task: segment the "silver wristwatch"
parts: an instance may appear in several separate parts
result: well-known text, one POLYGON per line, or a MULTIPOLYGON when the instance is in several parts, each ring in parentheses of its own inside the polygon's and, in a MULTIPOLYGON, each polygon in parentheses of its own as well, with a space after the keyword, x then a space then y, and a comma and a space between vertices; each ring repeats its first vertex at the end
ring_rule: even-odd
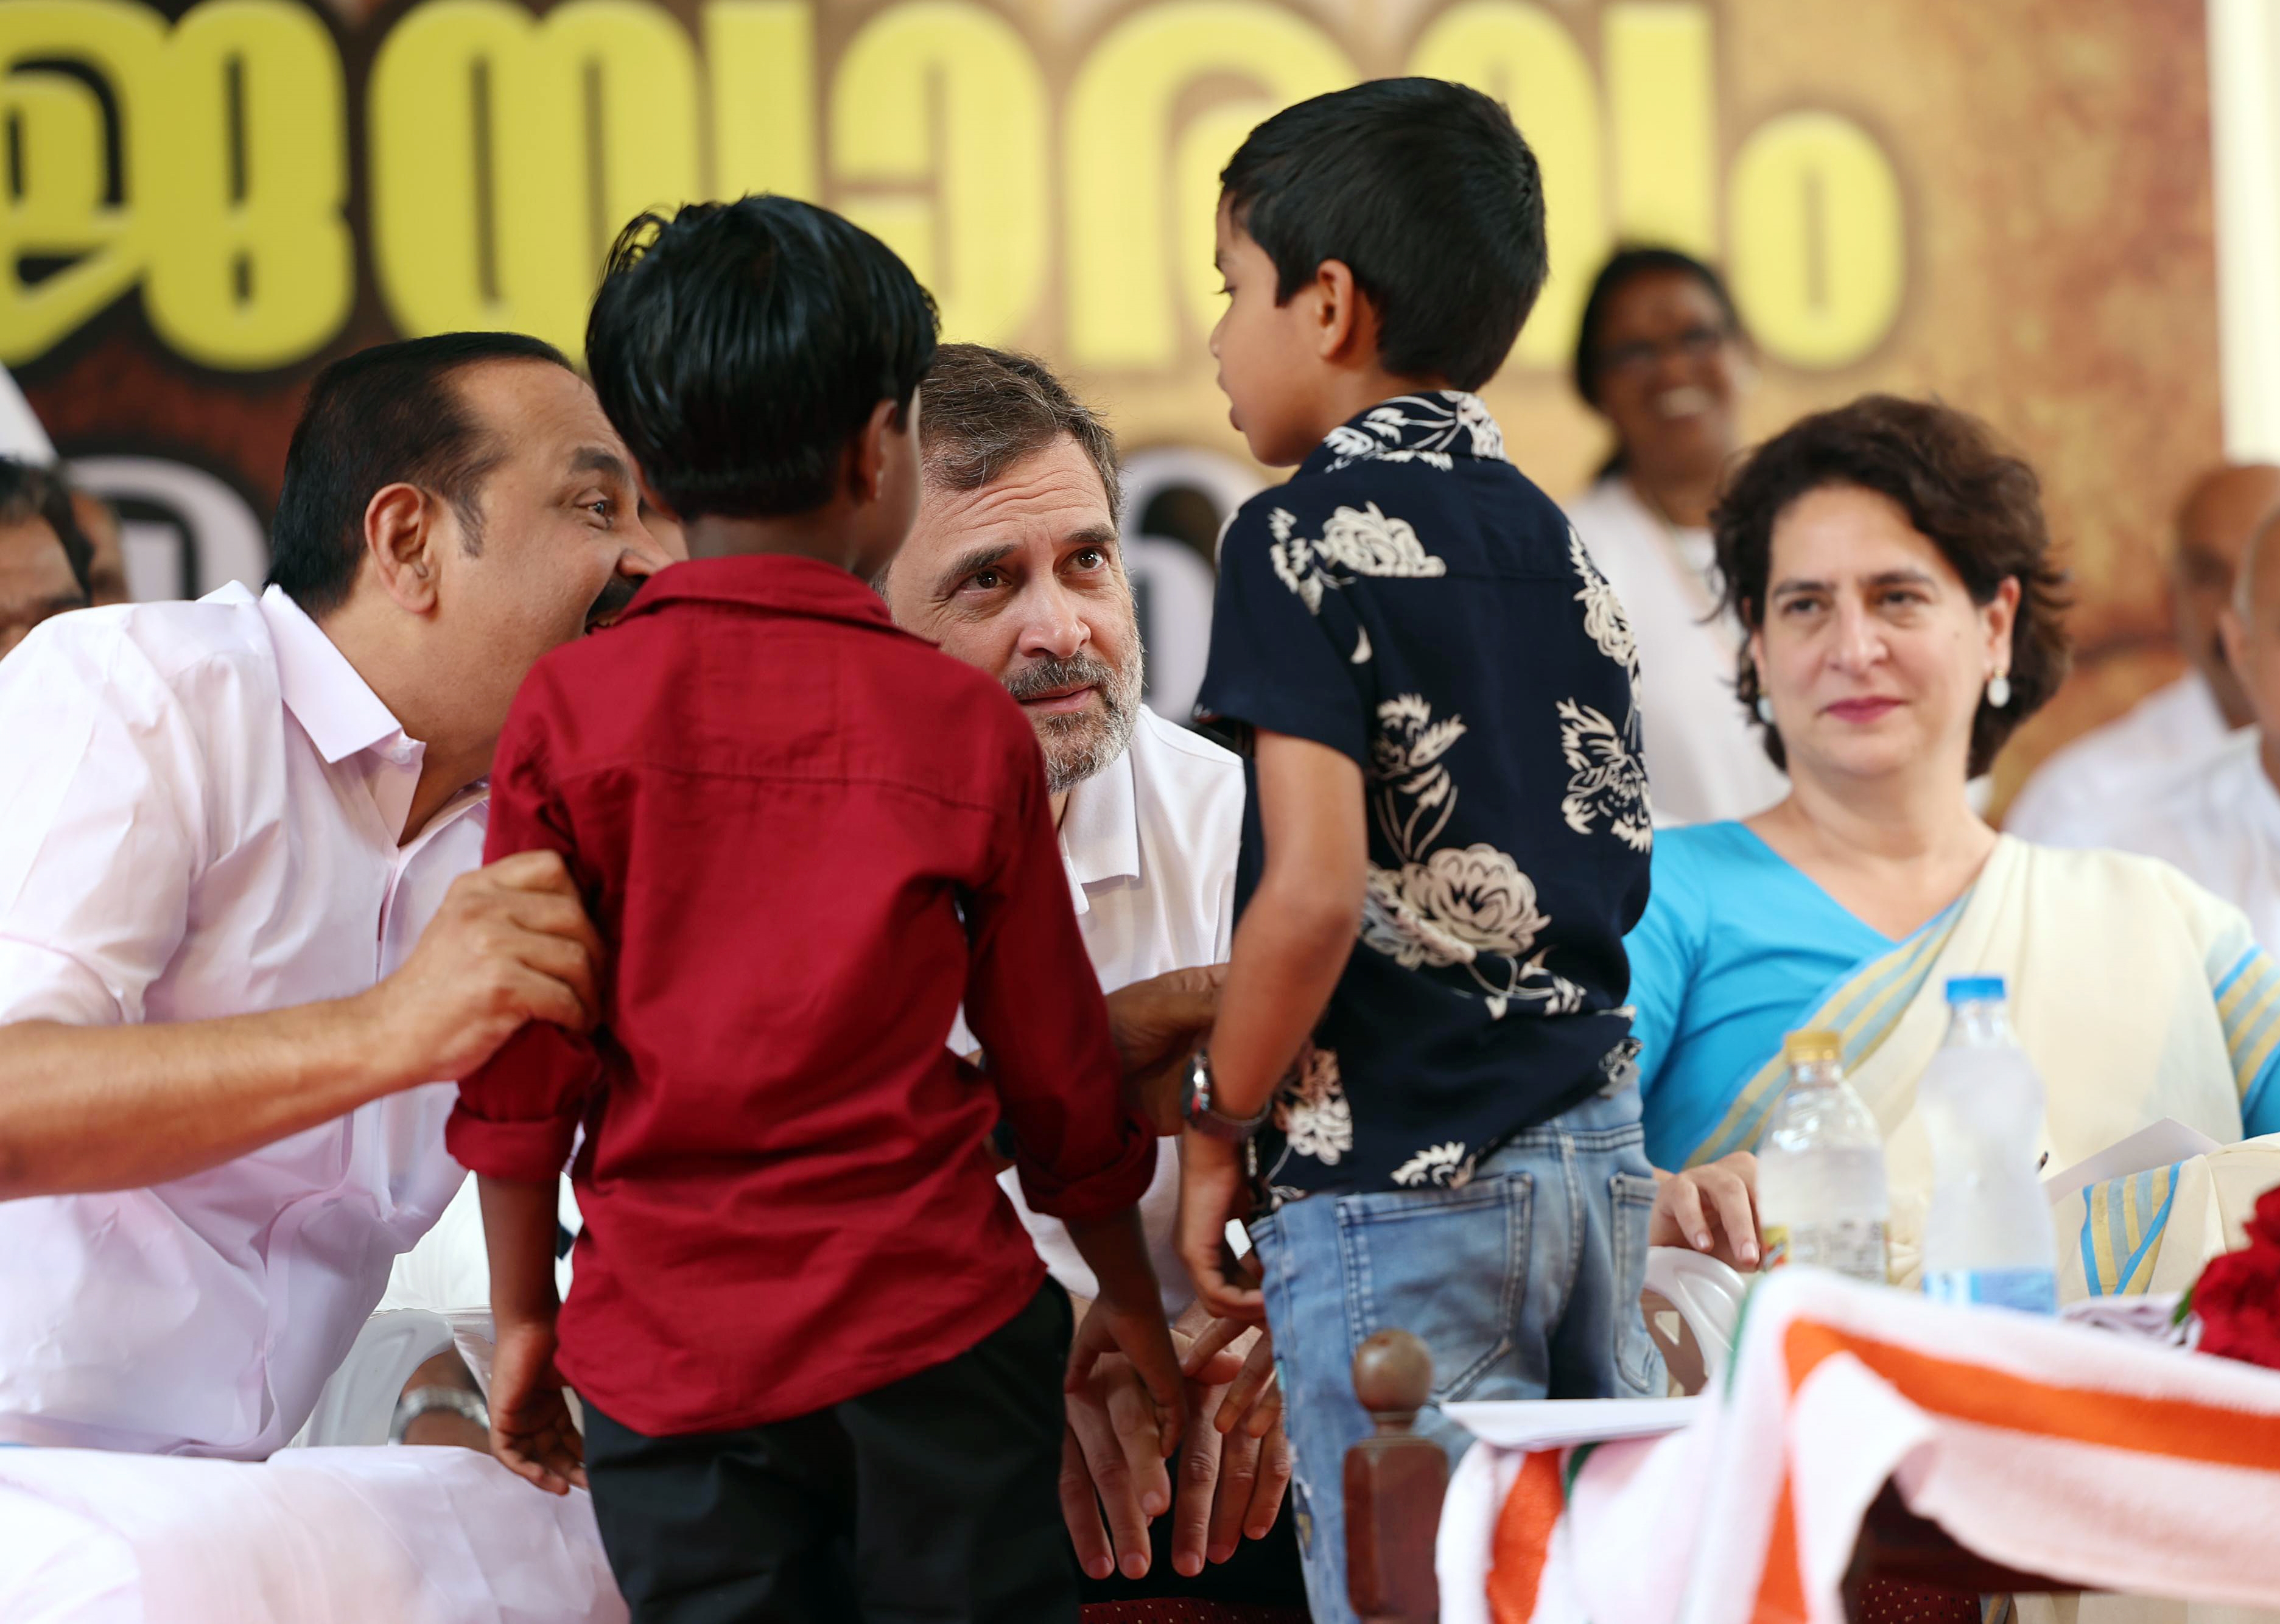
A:
POLYGON ((487 1430, 490 1423, 485 1401, 480 1394, 457 1387, 434 1385, 417 1388, 401 1397, 391 1420, 388 1442, 391 1444, 402 1444, 411 1425, 420 1416, 434 1411, 449 1411, 487 1430))
POLYGON ((1233 1144, 1245 1144, 1265 1122, 1272 1107, 1272 1099, 1255 1114, 1244 1120, 1229 1116, 1214 1108, 1212 1087, 1212 1074, 1207 1052, 1199 1049, 1191 1060, 1181 1114, 1183 1127, 1216 1140, 1233 1144))

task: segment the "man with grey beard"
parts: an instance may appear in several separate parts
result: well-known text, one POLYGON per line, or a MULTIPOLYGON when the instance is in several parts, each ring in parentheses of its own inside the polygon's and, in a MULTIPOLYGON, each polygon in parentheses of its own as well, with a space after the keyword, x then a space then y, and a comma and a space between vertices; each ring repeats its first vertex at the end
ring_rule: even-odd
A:
MULTIPOLYGON (((1142 643, 1116 527, 1121 496, 1116 445, 1104 425, 1036 360, 966 343, 942 346, 920 396, 922 491, 917 521, 890 573, 875 582, 898 624, 997 676, 1028 714, 1040 743, 1079 926, 1105 991, 1176 971, 1205 975, 1229 953, 1244 790, 1237 758, 1144 708, 1142 643)), ((1294 1547, 1278 1512, 1290 1467, 1273 1395, 1253 1403, 1268 1361, 1260 1347, 1244 1377, 1226 1355, 1205 1362, 1191 1393, 1177 1502, 1128 1374, 1106 1360, 1091 1392, 1071 1396, 1061 1499, 1090 1599, 1166 1596, 1304 1605, 1294 1547), (1247 1419, 1223 1439, 1213 1425, 1225 1386, 1247 1419)), ((1210 1326, 1174 1247, 1178 1194, 1177 1120, 1160 1100, 1158 1178, 1140 1205, 1168 1320, 1190 1337, 1210 1326)), ((1027 1212, 1010 1177, 1005 1183, 1042 1257, 1082 1309, 1097 1288, 1058 1222, 1027 1212)), ((973 1043, 961 1029, 951 1040, 963 1052, 973 1043)))

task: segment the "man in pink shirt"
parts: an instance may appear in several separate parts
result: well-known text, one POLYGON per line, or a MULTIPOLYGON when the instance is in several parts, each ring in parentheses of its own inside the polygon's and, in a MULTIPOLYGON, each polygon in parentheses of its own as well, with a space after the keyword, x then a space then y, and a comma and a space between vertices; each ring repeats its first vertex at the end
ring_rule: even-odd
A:
POLYGON ((669 560, 641 526, 628 458, 585 384, 551 346, 510 335, 453 335, 366 350, 319 376, 289 454, 266 594, 229 585, 201 600, 85 611, 40 625, 0 670, 0 733, 12 740, 12 772, 0 789, 0 1442, 260 1459, 292 1437, 382 1290, 391 1259, 426 1230, 463 1177, 442 1143, 453 1086, 526 1019, 589 1023, 599 946, 558 859, 535 854, 477 869, 491 752, 514 689, 540 653, 583 632, 669 560))

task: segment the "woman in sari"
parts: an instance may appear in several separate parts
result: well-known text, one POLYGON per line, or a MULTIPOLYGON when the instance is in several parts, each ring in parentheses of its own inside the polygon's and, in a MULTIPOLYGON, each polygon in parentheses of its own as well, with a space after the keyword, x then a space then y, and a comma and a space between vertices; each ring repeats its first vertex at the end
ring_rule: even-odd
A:
MULTIPOLYGON (((1937 405, 1875 396, 1801 421, 1757 450, 1731 481, 1713 519, 1725 598, 1747 633, 1737 669, 1739 697, 1792 784, 1787 797, 1753 818, 1658 833, 1651 905, 1629 937, 1648 1152, 1667 1178, 1655 1212, 1655 1242, 1714 1251, 1747 1268, 1758 1260, 1752 1153, 1787 1081, 1779 1051, 1786 1030, 1826 1026, 1844 1035, 1845 1067, 1883 1128, 1892 1200, 1891 1256, 1894 1280, 1914 1283, 1932 1169, 1914 1087, 1945 1035, 1945 985, 1950 975, 2001 974, 2009 987, 2013 1025, 2048 1092, 2040 1154, 2063 1168, 2165 1117, 2226 1143, 2280 1127, 2280 971, 2254 943, 2242 915, 2158 861, 2117 853, 2043 849, 1999 835, 1972 810, 1965 792, 2020 723, 2055 691, 2068 665, 2060 573, 2052 559, 2035 474, 1970 417, 1937 405)), ((2121 1191, 2107 1235, 2076 1211, 2090 1290, 2138 1287, 2161 1228, 2159 1191, 2121 1191)))

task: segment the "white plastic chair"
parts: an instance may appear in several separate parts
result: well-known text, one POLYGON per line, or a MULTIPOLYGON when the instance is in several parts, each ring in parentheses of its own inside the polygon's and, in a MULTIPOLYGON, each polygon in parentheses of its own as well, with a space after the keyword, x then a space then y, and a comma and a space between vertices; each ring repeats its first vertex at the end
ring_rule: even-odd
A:
POLYGON ((1649 1250, 1643 1297, 1649 1329, 1685 1391, 1693 1392, 1721 1376, 1729 1360, 1747 1283, 1735 1270, 1711 1256, 1678 1247, 1653 1247, 1649 1250), (1680 1337, 1665 1321, 1674 1312, 1689 1335, 1680 1337), (1690 1381, 1698 1366, 1700 1379, 1690 1381))

